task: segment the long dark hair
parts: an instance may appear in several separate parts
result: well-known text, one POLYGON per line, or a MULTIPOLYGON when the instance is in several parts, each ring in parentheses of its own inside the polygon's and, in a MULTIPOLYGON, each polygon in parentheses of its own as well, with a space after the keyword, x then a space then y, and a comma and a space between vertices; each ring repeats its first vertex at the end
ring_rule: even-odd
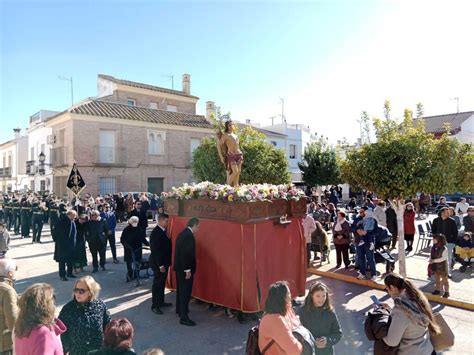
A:
POLYGON ((313 302, 313 296, 316 292, 321 291, 325 292, 326 296, 326 300, 324 304, 323 304, 321 308, 332 311, 333 307, 330 299, 329 290, 327 286, 324 283, 320 282, 316 282, 310 287, 309 292, 305 299, 305 303, 304 306, 307 311, 310 311, 315 309, 316 307, 313 302))
POLYGON ((229 120, 225 122, 225 126, 224 131, 226 133, 230 132, 229 131, 230 124, 231 125, 234 123, 230 120, 229 120))
POLYGON ((420 310, 428 317, 429 321, 428 327, 431 332, 435 334, 440 334, 440 329, 438 325, 435 321, 431 308, 425 296, 412 282, 397 274, 392 273, 385 277, 384 282, 386 286, 391 286, 396 288, 400 291, 404 290, 407 296, 411 301, 415 302, 420 310))
POLYGON ((446 246, 447 242, 447 240, 446 238, 443 234, 439 233, 438 233, 433 235, 433 239, 435 239, 437 240, 437 244, 441 244, 442 246, 446 246))
POLYGON ((279 281, 270 285, 267 299, 265 303, 265 313, 270 314, 279 314, 285 316, 287 312, 287 306, 290 301, 291 303, 291 298, 288 283, 285 281, 279 281))

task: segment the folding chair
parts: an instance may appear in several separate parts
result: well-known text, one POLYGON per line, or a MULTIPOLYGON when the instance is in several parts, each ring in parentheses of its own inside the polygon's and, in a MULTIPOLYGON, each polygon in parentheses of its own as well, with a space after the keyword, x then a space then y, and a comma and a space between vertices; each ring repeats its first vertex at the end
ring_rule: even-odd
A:
POLYGON ((431 222, 426 222, 427 233, 428 232, 430 234, 432 233, 431 222))
POLYGON ((432 240, 431 233, 427 233, 424 229, 422 224, 418 224, 418 235, 419 233, 417 245, 415 249, 415 254, 418 252, 416 251, 420 252, 425 248, 429 246, 432 240), (421 249, 420 246, 420 242, 421 244, 421 249))

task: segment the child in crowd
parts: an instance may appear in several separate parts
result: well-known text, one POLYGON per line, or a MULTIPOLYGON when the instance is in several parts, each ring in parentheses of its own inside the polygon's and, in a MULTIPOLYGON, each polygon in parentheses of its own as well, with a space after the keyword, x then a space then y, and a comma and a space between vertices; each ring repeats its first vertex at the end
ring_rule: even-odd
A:
POLYGON ((460 238, 456 244, 455 252, 459 257, 462 261, 461 262, 462 265, 460 269, 461 272, 465 272, 467 267, 470 263, 471 258, 474 258, 474 242, 472 239, 472 233, 468 232, 465 232, 463 238, 460 238))
POLYGON ((370 233, 375 229, 376 225, 376 219, 375 221, 373 210, 369 208, 366 208, 364 218, 363 216, 362 223, 363 231, 360 235, 360 239, 357 246, 362 246, 366 243, 370 245, 368 249, 373 250, 374 248, 375 242, 374 233, 370 233))
POLYGON ((311 286, 304 305, 299 312, 300 320, 303 326, 308 329, 316 340, 316 355, 329 355, 334 354, 333 346, 339 342, 342 336, 342 331, 330 299, 329 290, 325 283, 317 282, 311 286))
POLYGON ((448 251, 446 245, 447 244, 446 237, 442 234, 435 234, 433 237, 433 245, 431 249, 431 253, 429 263, 431 266, 431 271, 435 277, 435 291, 431 294, 436 295, 440 295, 444 289, 444 293, 442 297, 447 298, 449 297, 448 263, 448 251))
POLYGON ((10 238, 9 232, 8 231, 4 223, 0 222, 0 256, 1 256, 5 255, 9 248, 10 238))

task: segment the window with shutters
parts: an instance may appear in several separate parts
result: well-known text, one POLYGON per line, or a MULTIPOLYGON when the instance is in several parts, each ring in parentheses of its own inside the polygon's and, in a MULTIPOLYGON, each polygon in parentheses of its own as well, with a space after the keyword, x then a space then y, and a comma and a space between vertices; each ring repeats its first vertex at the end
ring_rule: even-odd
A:
POLYGON ((166 133, 161 131, 154 131, 150 130, 147 132, 148 144, 148 150, 149 154, 160 155, 160 154, 164 154, 164 143, 166 139, 166 133))

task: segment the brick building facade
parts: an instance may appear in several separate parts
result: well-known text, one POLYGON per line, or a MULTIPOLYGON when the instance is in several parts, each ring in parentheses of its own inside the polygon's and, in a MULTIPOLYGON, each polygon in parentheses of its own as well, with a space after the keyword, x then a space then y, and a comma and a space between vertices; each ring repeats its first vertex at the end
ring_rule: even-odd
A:
POLYGON ((197 98, 189 94, 189 76, 184 74, 182 92, 125 81, 99 75, 99 98, 89 99, 49 119, 47 123, 53 130, 54 142, 51 153, 51 162, 53 169, 53 191, 61 196, 66 193, 66 181, 74 160, 87 185, 84 191, 96 194, 112 193, 120 191, 127 192, 147 191, 157 193, 183 183, 192 181, 191 160, 192 152, 199 144, 203 137, 213 134, 212 126, 204 116, 195 115, 197 98))

